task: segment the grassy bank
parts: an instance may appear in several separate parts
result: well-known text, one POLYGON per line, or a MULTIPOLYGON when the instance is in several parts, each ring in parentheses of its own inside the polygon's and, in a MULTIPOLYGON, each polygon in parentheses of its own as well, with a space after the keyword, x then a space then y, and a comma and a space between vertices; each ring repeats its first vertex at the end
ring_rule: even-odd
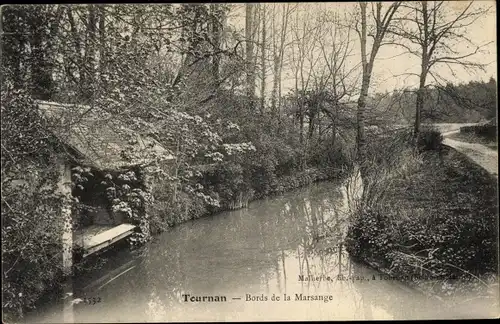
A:
POLYGON ((477 135, 477 134, 471 132, 467 133, 459 132, 460 133, 453 134, 448 137, 452 139, 459 141, 470 143, 478 143, 486 146, 491 149, 498 150, 498 144, 496 139, 492 139, 487 137, 477 135))
POLYGON ((453 134, 450 138, 461 141, 465 142, 474 143, 478 143, 486 146, 494 150, 498 150, 498 146, 497 142, 498 140, 497 131, 498 133, 496 122, 497 121, 493 120, 488 123, 477 125, 461 127, 459 133, 453 134))
POLYGON ((487 283, 497 272, 498 261, 497 256, 497 186, 494 178, 462 154, 449 147, 441 145, 428 145, 436 149, 413 152, 401 134, 394 138, 387 138, 374 141, 370 146, 370 161, 367 166, 367 173, 364 177, 364 191, 362 200, 354 214, 347 238, 347 248, 351 256, 430 294, 438 296, 451 296, 464 290, 477 289, 487 294, 487 283))

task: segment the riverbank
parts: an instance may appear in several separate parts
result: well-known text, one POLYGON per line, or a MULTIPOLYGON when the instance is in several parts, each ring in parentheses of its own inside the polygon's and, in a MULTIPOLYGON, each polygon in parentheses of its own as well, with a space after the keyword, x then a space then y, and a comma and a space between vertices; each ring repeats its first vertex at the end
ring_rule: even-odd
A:
MULTIPOLYGON (((155 237, 153 241, 134 251, 126 249, 111 255, 104 266, 74 281, 75 286, 73 298, 100 297, 102 302, 91 305, 82 303, 75 305, 65 313, 73 316, 73 322, 164 322, 250 320, 332 320, 430 319, 471 318, 492 313, 493 309, 477 307, 453 311, 445 310, 437 303, 368 267, 352 260, 341 245, 329 253, 315 253, 313 235, 326 222, 341 235, 342 226, 333 226, 339 221, 344 224, 342 214, 337 216, 344 204, 342 183, 325 181, 272 198, 259 200, 249 204, 248 208, 224 212, 178 225, 155 237), (184 302, 182 294, 202 296, 220 295, 227 296, 228 303, 198 303, 184 302), (333 301, 306 301, 298 299, 295 294, 332 296, 333 301), (269 297, 267 301, 246 301, 247 294, 269 297), (331 278, 331 280, 301 281, 308 276, 315 278, 331 278), (280 301, 271 301, 272 295, 281 297, 280 301), (291 297, 290 301, 284 300, 284 294, 291 297)), ((24 322, 64 323, 63 301, 59 299, 28 315, 24 322)))
MULTIPOLYGON (((330 180, 345 175, 345 171, 328 168, 310 168, 295 174, 283 176, 276 179, 266 192, 252 192, 252 194, 243 195, 245 200, 240 201, 238 205, 226 199, 219 208, 207 208, 207 205, 201 205, 201 200, 188 200, 187 194, 179 194, 179 200, 184 203, 182 212, 176 213, 167 208, 162 210, 165 207, 159 195, 154 207, 158 213, 162 213, 164 222, 169 227, 173 227, 191 220, 203 218, 226 211, 244 208, 252 201, 275 196, 301 188, 305 187, 313 183, 330 180), (187 204, 192 204, 186 208, 187 204)), ((73 269, 75 278, 97 270, 102 267, 105 262, 100 256, 104 253, 105 259, 116 253, 117 249, 123 250, 130 249, 130 244, 127 243, 128 239, 120 241, 111 248, 96 255, 84 259, 77 263, 73 269)), ((52 286, 46 285, 50 289, 45 289, 45 293, 40 294, 36 302, 32 303, 37 308, 41 307, 45 304, 58 300, 63 292, 62 287, 63 277, 53 278, 52 286)), ((160 230, 152 231, 148 240, 161 235, 165 229, 164 227, 160 230)), ((6 318, 10 321, 16 321, 17 317, 11 314, 6 318)), ((33 307, 29 307, 19 311, 20 315, 33 307)), ((170 201, 171 197, 167 196, 170 201)), ((136 233, 141 235, 144 233, 136 233)))
POLYGON ((178 193, 175 205, 171 203, 171 194, 167 184, 162 184, 153 194, 156 198, 154 203, 149 210, 153 234, 159 234, 167 228, 178 225, 190 220, 201 218, 225 211, 243 208, 253 201, 271 197, 303 187, 316 182, 342 178, 348 174, 349 168, 345 166, 341 168, 323 167, 325 168, 311 167, 299 172, 278 177, 274 175, 263 181, 259 179, 248 176, 244 177, 241 171, 233 173, 231 168, 223 167, 206 171, 196 180, 196 184, 202 184, 204 191, 204 195, 196 195, 185 192, 178 193), (218 201, 215 206, 211 201, 218 201), (262 183, 255 183, 260 180, 262 183))
POLYGON ((401 142, 388 148, 386 143, 375 143, 379 151, 384 153, 374 164, 364 179, 364 195, 359 207, 353 216, 347 238, 347 249, 351 256, 429 295, 448 300, 457 294, 473 290, 483 298, 491 298, 491 302, 497 302, 496 288, 497 263, 498 243, 497 187, 495 178, 465 155, 446 145, 439 145, 437 150, 428 150, 417 154, 413 153, 401 142))

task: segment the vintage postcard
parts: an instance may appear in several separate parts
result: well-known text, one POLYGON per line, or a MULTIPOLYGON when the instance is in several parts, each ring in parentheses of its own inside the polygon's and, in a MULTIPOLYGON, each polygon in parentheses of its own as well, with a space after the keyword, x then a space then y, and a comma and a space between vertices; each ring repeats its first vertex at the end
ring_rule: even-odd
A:
POLYGON ((53 323, 396 320, 407 319, 478 319, 499 317, 499 281, 496 4, 492 1, 386 1, 382 2, 86 4, 5 5, 1 7, 1 131, 2 294, 2 311, 4 323, 53 323))

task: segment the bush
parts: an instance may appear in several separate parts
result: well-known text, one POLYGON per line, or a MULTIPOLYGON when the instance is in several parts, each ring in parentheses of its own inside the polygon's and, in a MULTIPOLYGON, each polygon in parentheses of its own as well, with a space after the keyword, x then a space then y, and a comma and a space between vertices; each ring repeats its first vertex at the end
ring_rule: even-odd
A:
POLYGON ((153 202, 147 206, 147 215, 149 218, 149 224, 152 234, 156 234, 164 231, 169 227, 185 222, 192 219, 198 218, 208 213, 208 205, 201 197, 197 196, 198 191, 193 190, 193 187, 186 183, 180 185, 175 191, 175 179, 168 174, 173 170, 169 170, 153 168, 149 170, 150 174, 150 178, 151 194, 153 198, 153 202))
POLYGON ((59 220, 64 197, 57 192, 59 176, 58 170, 60 161, 57 160, 58 153, 44 128, 44 120, 40 118, 36 111, 37 107, 30 97, 22 93, 9 94, 2 91, 2 153, 1 185, 2 189, 1 209, 2 229, 2 266, 3 270, 2 307, 8 316, 21 316, 26 309, 33 308, 41 295, 48 289, 56 288, 62 273, 61 250, 62 224, 59 220))
POLYGON ((413 277, 414 283, 418 283, 420 279, 446 280, 456 278, 474 279, 478 276, 490 273, 497 273, 497 218, 496 207, 498 203, 495 196, 496 186, 494 179, 485 171, 471 163, 466 157, 452 149, 444 148, 439 153, 432 151, 416 154, 409 148, 383 152, 384 158, 374 154, 388 143, 371 141, 371 159, 366 163, 369 171, 363 179, 363 193, 353 210, 346 240, 346 247, 351 256, 368 263, 385 273, 398 277, 403 276, 413 277))
POLYGON ((462 127, 460 128, 460 132, 463 133, 472 133, 489 141, 496 141, 497 139, 497 129, 496 122, 491 122, 486 124, 462 127))
POLYGON ((251 189, 248 179, 245 178, 245 174, 241 164, 233 162, 220 164, 209 170, 203 173, 203 175, 199 182, 204 188, 204 194, 211 196, 217 196, 219 201, 220 208, 216 209, 212 211, 224 210, 232 207, 236 203, 240 196, 247 196, 251 189))
POLYGON ((310 149, 310 152, 307 163, 308 167, 331 167, 340 169, 344 167, 345 168, 349 168, 351 164, 350 158, 347 153, 347 148, 353 145, 352 143, 348 143, 340 138, 337 138, 334 144, 329 145, 324 143, 329 143, 332 141, 331 137, 323 139, 326 142, 310 149))
POLYGON ((443 139, 442 133, 438 131, 433 129, 426 129, 419 132, 417 144, 419 151, 439 150, 441 147, 443 139))
POLYGON ((469 279, 469 272, 477 275, 488 272, 496 273, 496 240, 493 232, 494 224, 494 219, 488 217, 484 220, 479 221, 474 214, 466 211, 450 213, 448 212, 427 210, 425 216, 409 211, 407 215, 403 216, 404 211, 390 212, 386 209, 371 209, 367 208, 359 212, 350 228, 346 241, 348 252, 355 258, 372 261, 383 271, 401 276, 412 276, 416 278, 447 279, 463 277, 469 279))

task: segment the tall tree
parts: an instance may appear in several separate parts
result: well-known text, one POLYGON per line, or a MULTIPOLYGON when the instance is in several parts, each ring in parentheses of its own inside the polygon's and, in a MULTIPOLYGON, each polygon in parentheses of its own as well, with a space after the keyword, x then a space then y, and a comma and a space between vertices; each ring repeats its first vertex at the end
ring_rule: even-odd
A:
POLYGON ((480 52, 481 48, 487 44, 478 45, 465 34, 465 29, 490 10, 481 6, 476 8, 471 1, 460 10, 451 8, 451 3, 444 1, 422 1, 413 3, 404 3, 402 7, 405 11, 401 17, 395 18, 396 23, 389 31, 403 39, 392 43, 404 47, 408 52, 420 59, 419 83, 416 97, 414 129, 414 138, 417 139, 420 130, 421 116, 424 105, 425 94, 427 79, 430 74, 439 85, 443 78, 432 73, 432 69, 440 65, 448 67, 454 75, 451 65, 464 67, 468 70, 478 69, 484 69, 485 65, 468 59, 480 52), (466 44, 467 52, 462 52, 457 48, 466 44))
MULTIPOLYGON (((223 17, 223 13, 220 7, 220 4, 210 4, 211 18, 211 25, 212 29, 211 31, 212 35, 213 45, 216 50, 221 50, 221 41, 223 24, 222 23, 223 17)), ((214 80, 216 84, 220 81, 220 57, 219 53, 212 56, 212 72, 214 80)))
POLYGON ((266 50, 267 52, 266 45, 266 33, 267 29, 266 20, 266 6, 264 2, 261 7, 261 19, 262 23, 261 34, 262 35, 261 42, 261 81, 260 102, 260 106, 261 114, 264 114, 265 104, 266 79, 266 50))
POLYGON ((246 10, 245 23, 246 21, 245 30, 246 51, 245 55, 246 63, 246 88, 247 96, 250 102, 251 110, 253 110, 254 101, 255 97, 255 67, 253 63, 254 61, 254 9, 254 4, 247 3, 245 6, 246 10))
POLYGON ((318 36, 318 41, 323 60, 323 67, 319 79, 320 81, 316 87, 321 92, 326 94, 323 100, 329 104, 320 105, 321 111, 327 115, 331 122, 330 127, 332 131, 331 143, 333 148, 335 146, 336 136, 339 128, 342 124, 339 117, 345 108, 342 101, 355 93, 357 86, 357 75, 354 75, 358 70, 356 65, 352 66, 348 66, 347 62, 352 55, 353 47, 350 31, 344 26, 338 14, 327 11, 324 11, 318 18, 322 31, 318 36))
POLYGON ((289 17, 293 11, 297 8, 297 5, 291 8, 290 3, 283 3, 281 6, 281 19, 277 22, 276 16, 277 16, 276 10, 277 4, 273 4, 273 16, 271 24, 272 38, 273 72, 273 81, 271 99, 271 113, 279 118, 280 114, 281 100, 281 82, 283 65, 285 48, 286 48, 286 39, 289 23, 289 17), (276 26, 280 24, 280 27, 276 26))
POLYGON ((84 63, 85 83, 82 85, 83 87, 84 100, 89 101, 94 93, 95 81, 95 63, 96 59, 95 55, 96 51, 96 45, 98 44, 97 31, 97 21, 98 17, 97 9, 95 5, 88 5, 87 23, 86 21, 87 29, 87 33, 85 39, 85 51, 83 65, 84 63))
POLYGON ((395 2, 390 5, 388 9, 383 12, 382 2, 371 3, 372 15, 374 25, 374 29, 368 33, 368 28, 367 9, 368 3, 364 2, 359 2, 360 12, 360 21, 357 20, 354 27, 359 36, 361 49, 362 79, 360 93, 357 105, 357 155, 358 161, 362 161, 364 157, 365 131, 365 117, 366 101, 368 94, 375 59, 385 37, 395 13, 400 5, 400 2, 395 2), (367 37, 370 36, 373 40, 370 52, 367 51, 367 37), (359 22, 361 25, 359 29, 359 22))
POLYGON ((54 53, 61 27, 61 19, 65 6, 55 5, 28 6, 22 5, 6 7, 2 9, 2 68, 2 82, 8 82, 17 88, 28 87, 34 97, 47 100, 51 98, 55 91, 55 83, 53 79, 53 74, 55 67, 54 61, 55 57, 54 53))

